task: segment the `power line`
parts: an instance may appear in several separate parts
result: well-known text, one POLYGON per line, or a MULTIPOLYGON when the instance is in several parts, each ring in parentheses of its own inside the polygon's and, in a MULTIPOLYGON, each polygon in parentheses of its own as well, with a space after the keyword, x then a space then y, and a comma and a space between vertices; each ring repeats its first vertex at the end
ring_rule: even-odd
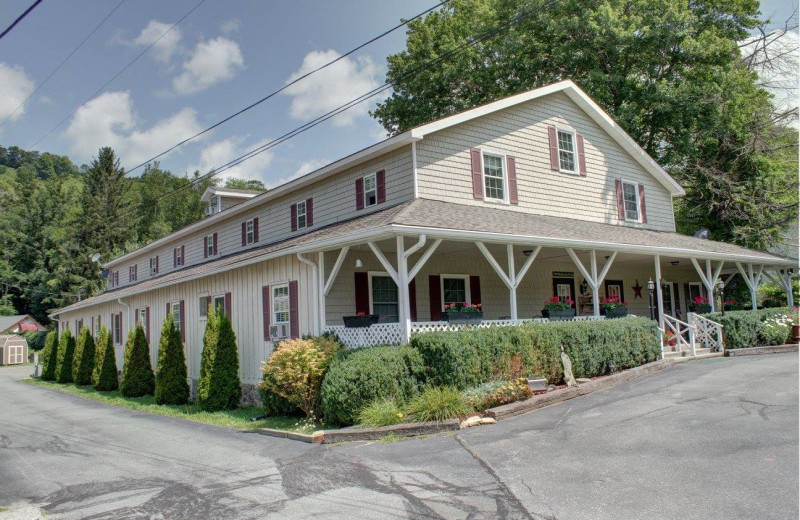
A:
POLYGON ((27 149, 34 149, 39 143, 50 135, 77 112, 80 107, 91 100, 137 61, 165 36, 203 4, 206 0, 200 0, 197 4, 172 25, 155 40, 98 89, 46 133, 31 145, 27 149))
POLYGON ((94 28, 58 65, 20 104, 0 125, 0 129, 24 106, 26 102, 48 82, 60 69, 91 37, 118 9, 126 0, 121 0, 94 28))
POLYGON ((26 9, 13 23, 0 34, 0 40, 8 33, 21 21, 35 8, 44 0, 36 0, 33 4, 26 9))
POLYGON ((158 154, 132 168, 126 170, 126 175, 133 172, 183 145, 231 120, 266 101, 290 87, 310 76, 332 65, 391 33, 413 21, 438 8, 445 4, 448 0, 444 0, 438 4, 423 11, 411 18, 400 23, 378 35, 352 49, 346 53, 306 73, 256 101, 195 134, 179 142, 158 154))

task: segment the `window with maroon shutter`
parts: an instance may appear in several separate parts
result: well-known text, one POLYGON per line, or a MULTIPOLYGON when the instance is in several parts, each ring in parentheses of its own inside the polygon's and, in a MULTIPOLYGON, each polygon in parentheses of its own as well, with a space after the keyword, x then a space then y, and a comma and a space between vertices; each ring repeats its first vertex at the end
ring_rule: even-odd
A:
POLYGON ((204 241, 203 250, 204 258, 207 258, 208 256, 209 247, 208 246, 208 236, 206 236, 205 238, 204 236, 204 241))
POLYGON ((364 209, 364 178, 363 177, 356 179, 355 183, 356 199, 356 207, 358 211, 364 209))
POLYGON ((177 261, 178 253, 178 248, 174 248, 173 251, 173 266, 174 268, 178 266, 178 259, 177 261))
POLYGON ((306 222, 306 227, 310 227, 313 226, 313 198, 309 198, 305 200, 306 222))
POLYGON ((577 134, 577 147, 579 170, 579 174, 582 176, 587 176, 586 164, 585 157, 584 138, 581 134, 577 134))
POLYGON ((181 336, 181 341, 185 343, 185 311, 184 300, 180 300, 179 304, 180 320, 179 328, 181 336))
POLYGON ((292 231, 297 231, 297 203, 290 205, 291 232, 292 231))
POLYGON ((253 220, 253 226, 254 242, 258 242, 259 240, 259 219, 260 218, 256 217, 253 220))
POLYGON ((469 276, 470 286, 470 303, 473 305, 480 305, 482 302, 481 295, 480 276, 469 276))
POLYGON ((473 189, 473 199, 483 199, 484 193, 483 186, 482 158, 480 149, 474 148, 470 149, 472 183, 473 189))
POLYGON ((553 126, 548 126, 548 140, 550 156, 550 166, 551 170, 557 171, 560 169, 559 164, 559 158, 557 138, 556 128, 553 126))
POLYGON ((230 320, 232 320, 232 296, 230 292, 226 292, 224 296, 224 308, 226 317, 230 320))
POLYGON ((386 175, 385 170, 381 170, 376 173, 376 179, 377 201, 378 204, 386 202, 386 175))
POLYGON ((508 186, 509 190, 509 202, 514 205, 519 204, 517 182, 516 162, 514 156, 507 156, 507 163, 508 186))
MULTIPOLYGON (((617 190, 618 200, 622 202, 622 217, 625 221, 634 222, 643 222, 642 204, 644 195, 642 185, 622 180, 617 183, 617 190)), ((619 208, 619 201, 618 203, 618 213, 620 213, 619 208)))
POLYGON ((416 293, 416 288, 415 279, 413 279, 408 283, 409 295, 409 309, 410 319, 413 323, 417 321, 416 293))
POLYGON ((356 314, 362 314, 366 315, 370 314, 369 289, 369 278, 367 272, 354 272, 354 279, 355 310, 356 314))
POLYGON ((615 179, 615 188, 617 201, 617 205, 618 219, 624 222, 625 218, 625 213, 623 197, 623 193, 622 182, 620 179, 615 179))
POLYGON ((262 309, 263 329, 264 341, 271 341, 270 334, 271 317, 270 294, 271 289, 269 285, 262 286, 262 309))
POLYGON ((247 245, 247 221, 245 221, 241 223, 241 246, 243 247, 247 245))
POLYGON ((213 254, 216 255, 218 254, 218 235, 215 231, 215 233, 213 233, 213 254))
POLYGON ((289 281, 289 300, 290 322, 290 338, 300 338, 299 308, 298 283, 297 281, 289 281))
POLYGON ((639 203, 640 214, 640 218, 642 223, 647 223, 647 219, 645 199, 645 189, 643 185, 639 183, 638 187, 639 203))
POLYGON ((441 281, 440 275, 429 275, 429 292, 430 314, 431 321, 440 321, 442 317, 441 281))
POLYGON ((150 307, 148 306, 146 307, 145 308, 145 333, 149 344, 150 341, 150 307))
POLYGON ((242 247, 252 244, 256 242, 256 219, 250 219, 242 222, 241 231, 241 239, 242 247))

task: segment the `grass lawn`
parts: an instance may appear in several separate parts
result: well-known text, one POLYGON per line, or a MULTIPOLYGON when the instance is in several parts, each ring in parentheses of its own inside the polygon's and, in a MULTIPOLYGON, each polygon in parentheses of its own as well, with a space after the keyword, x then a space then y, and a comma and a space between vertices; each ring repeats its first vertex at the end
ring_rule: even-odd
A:
POLYGON ((306 433, 321 429, 322 425, 309 425, 300 417, 270 417, 266 419, 253 422, 249 418, 263 415, 263 409, 255 407, 247 407, 229 411, 209 412, 200 410, 196 404, 180 405, 157 405, 153 396, 134 398, 123 397, 119 391, 103 392, 96 391, 90 386, 76 386, 72 384, 61 384, 49 381, 28 378, 21 381, 24 383, 78 396, 84 398, 144 412, 183 419, 216 426, 220 426, 240 430, 251 431, 261 428, 269 428, 306 433))

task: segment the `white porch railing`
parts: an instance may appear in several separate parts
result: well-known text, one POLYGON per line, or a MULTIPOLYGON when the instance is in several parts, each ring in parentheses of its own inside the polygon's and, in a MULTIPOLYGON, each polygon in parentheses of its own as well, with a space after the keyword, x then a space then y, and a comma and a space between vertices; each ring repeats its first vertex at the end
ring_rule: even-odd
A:
POLYGON ((688 350, 692 356, 696 356, 695 341, 695 330, 694 326, 688 323, 671 316, 663 314, 664 324, 664 332, 671 332, 676 344, 677 352, 681 353, 685 350, 688 350))
POLYGON ((723 326, 722 324, 706 318, 695 313, 688 313, 688 321, 695 330, 695 339, 696 343, 700 344, 702 348, 708 348, 712 351, 724 352, 724 348, 722 332, 723 326))

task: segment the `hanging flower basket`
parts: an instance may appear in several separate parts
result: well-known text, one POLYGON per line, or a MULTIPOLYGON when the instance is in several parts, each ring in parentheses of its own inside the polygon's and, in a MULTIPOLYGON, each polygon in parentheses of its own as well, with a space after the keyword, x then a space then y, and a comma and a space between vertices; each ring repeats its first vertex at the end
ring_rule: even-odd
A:
POLYGON ((379 318, 378 314, 365 315, 364 313, 359 315, 351 316, 344 316, 343 318, 344 326, 347 328, 362 328, 369 327, 373 324, 378 323, 379 318))

